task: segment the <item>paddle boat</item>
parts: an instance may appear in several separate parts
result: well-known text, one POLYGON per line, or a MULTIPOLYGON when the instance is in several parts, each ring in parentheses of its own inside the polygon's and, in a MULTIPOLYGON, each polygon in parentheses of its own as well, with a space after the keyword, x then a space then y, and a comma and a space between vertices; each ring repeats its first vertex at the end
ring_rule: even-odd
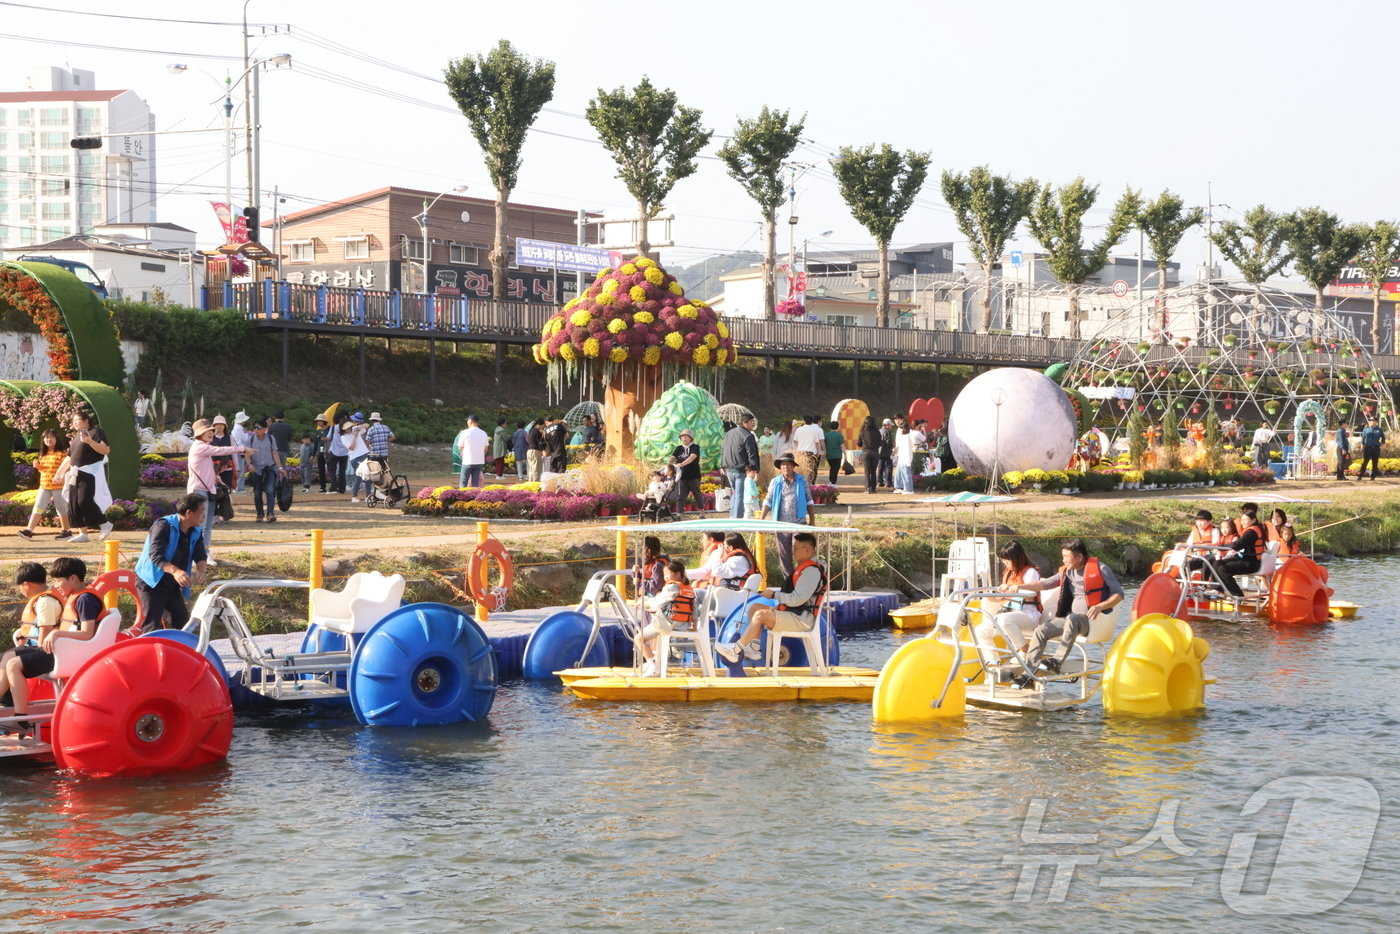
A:
POLYGON ((1208 643, 1194 635, 1186 622, 1160 614, 1139 617, 1115 638, 1117 608, 1094 617, 1087 635, 1077 639, 1057 673, 1031 666, 1023 653, 999 640, 993 649, 978 643, 973 630, 981 613, 973 605, 980 600, 1033 599, 1032 592, 1010 593, 990 588, 968 588, 955 592, 940 608, 933 632, 903 644, 880 671, 872 701, 872 718, 879 724, 914 723, 963 715, 967 705, 1002 710, 1051 711, 1084 704, 1102 691, 1106 712, 1144 715, 1185 713, 1203 706, 1205 680, 1202 664, 1209 653, 1208 643))
MULTIPOLYGON (((1015 501, 1013 496, 962 491, 914 501, 932 506, 941 505, 953 509, 953 533, 943 574, 938 574, 936 550, 931 564, 931 580, 938 581, 938 593, 924 600, 911 603, 889 612, 889 617, 894 628, 902 630, 922 630, 932 628, 936 622, 939 609, 950 593, 959 587, 990 586, 994 581, 993 573, 996 550, 995 541, 977 535, 976 509, 983 506, 1015 501), (958 538, 958 516, 961 506, 969 506, 973 509, 972 536, 958 538)), ((930 541, 937 542, 936 512, 930 511, 930 541)), ((996 527, 993 515, 993 536, 996 527)))
MULTIPOLYGON (((1314 625, 1336 618, 1352 618, 1359 607, 1351 602, 1332 599, 1334 591, 1328 585, 1328 571, 1316 563, 1311 555, 1293 555, 1280 560, 1277 542, 1269 542, 1256 573, 1234 578, 1243 594, 1234 596, 1213 564, 1202 564, 1199 569, 1187 570, 1189 559, 1209 557, 1217 551, 1213 546, 1180 544, 1164 554, 1138 592, 1132 608, 1135 615, 1162 613, 1184 619, 1211 619, 1237 622, 1244 616, 1263 617, 1273 624, 1314 625)), ((1330 500, 1299 499, 1282 494, 1261 493, 1251 496, 1205 498, 1211 501, 1304 504, 1326 503, 1330 500)))
POLYGON ((279 651, 256 639, 231 595, 240 589, 308 589, 306 581, 263 579, 221 581, 209 587, 198 597, 185 632, 171 633, 216 666, 236 705, 244 708, 313 703, 347 704, 362 724, 377 726, 423 726, 482 720, 491 709, 497 687, 496 657, 487 635, 462 609, 436 603, 402 604, 404 577, 373 572, 352 575, 343 591, 311 590, 311 621, 295 651, 279 651), (229 672, 210 644, 217 626, 222 627, 238 665, 229 672))
MULTIPOLYGON (((0 708, 0 758, 52 758, 58 768, 95 775, 141 774, 192 769, 226 757, 232 740, 233 712, 229 692, 220 671, 200 654, 157 631, 137 638, 138 629, 122 630, 120 609, 110 607, 99 620, 93 637, 87 640, 55 640, 53 672, 28 681, 30 703, 25 714, 16 716, 12 708, 0 708)), ((116 570, 97 576, 90 588, 100 596, 126 591, 141 605, 133 570, 116 570)))
MULTIPOLYGON (((749 609, 755 605, 774 606, 774 601, 759 594, 761 573, 752 574, 742 591, 712 586, 697 592, 694 628, 659 635, 656 650, 661 669, 656 676, 643 676, 640 637, 644 625, 640 597, 628 597, 625 589, 631 570, 609 570, 593 575, 577 608, 548 616, 533 633, 525 649, 523 668, 527 678, 557 677, 569 694, 593 700, 680 702, 719 700, 783 701, 809 700, 869 702, 879 673, 872 669, 839 666, 839 650, 825 593, 816 610, 817 623, 810 632, 764 632, 761 660, 730 663, 715 653, 714 644, 735 641, 747 623, 749 609), (604 627, 617 626, 633 649, 631 667, 611 666, 604 627)), ((819 537, 853 533, 856 529, 801 525, 767 520, 708 519, 679 522, 667 527, 667 533, 720 531, 759 536, 810 531, 819 537)), ((762 554, 762 539, 754 538, 754 554, 762 554)))

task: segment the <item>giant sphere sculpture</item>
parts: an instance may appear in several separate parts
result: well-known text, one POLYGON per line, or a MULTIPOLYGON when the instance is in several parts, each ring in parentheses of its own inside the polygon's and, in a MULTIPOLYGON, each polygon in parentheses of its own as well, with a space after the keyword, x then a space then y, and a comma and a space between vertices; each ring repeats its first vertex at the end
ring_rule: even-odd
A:
POLYGON ((1062 388, 1037 370, 1001 367, 984 373, 971 380, 953 402, 949 418, 949 443, 958 465, 971 475, 989 476, 996 463, 1003 473, 1009 471, 1065 469, 1073 452, 1078 431, 1074 410, 1062 388))

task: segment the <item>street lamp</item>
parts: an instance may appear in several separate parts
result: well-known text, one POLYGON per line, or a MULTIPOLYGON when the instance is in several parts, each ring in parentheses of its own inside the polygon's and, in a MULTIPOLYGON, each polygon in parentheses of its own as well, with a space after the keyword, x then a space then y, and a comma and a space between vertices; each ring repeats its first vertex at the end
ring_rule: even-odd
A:
POLYGON ((423 244, 422 260, 421 264, 422 272, 422 293, 429 293, 429 271, 430 245, 428 221, 430 211, 441 198, 449 194, 462 194, 468 190, 468 186, 460 185, 439 194, 430 201, 425 197, 422 213, 416 217, 420 225, 423 244))
MULTIPOLYGON (((232 157, 234 144, 233 137, 233 113, 235 108, 231 99, 232 89, 232 78, 228 76, 221 82, 213 75, 201 69, 194 69, 199 73, 204 75, 212 81, 223 86, 225 93, 222 107, 225 119, 225 203, 231 216, 232 208, 232 157)), ((170 74, 178 76, 190 72, 190 66, 183 63, 166 64, 166 69, 170 74)), ((230 215, 230 231, 232 222, 230 215)))
POLYGON ((1003 388, 998 387, 991 392, 991 400, 995 407, 994 446, 994 458, 990 474, 988 490, 989 495, 997 493, 1000 482, 1000 476, 1001 470, 999 441, 1000 410, 1005 401, 1006 392, 1003 388))

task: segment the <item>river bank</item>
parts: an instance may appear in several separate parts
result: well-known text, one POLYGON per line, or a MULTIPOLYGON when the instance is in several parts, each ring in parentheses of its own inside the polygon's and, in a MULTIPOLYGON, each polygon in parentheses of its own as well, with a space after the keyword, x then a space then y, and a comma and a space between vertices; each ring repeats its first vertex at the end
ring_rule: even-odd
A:
MULTIPOLYGON (((1083 537, 1092 551, 1129 578, 1142 577, 1159 554, 1184 537, 1196 509, 1209 508, 1220 518, 1238 509, 1221 497, 1261 495, 1274 492, 1331 502, 1285 506, 1303 542, 1321 555, 1356 556, 1392 553, 1400 544, 1400 484, 1376 482, 1283 487, 1185 490, 1069 497, 1032 495, 990 510, 921 505, 879 493, 864 503, 865 494, 842 489, 842 504, 823 512, 822 525, 850 524, 859 530, 851 539, 849 577, 844 546, 834 546, 830 559, 836 587, 893 589, 915 599, 936 586, 930 535, 935 534, 940 562, 957 527, 959 533, 1020 539, 1044 571, 1058 563, 1058 545, 1064 538, 1083 537), (1310 543, 1309 528, 1319 529, 1310 543)), ((462 603, 462 568, 476 533, 474 522, 429 520, 378 512, 367 535, 357 536, 343 523, 328 537, 324 570, 327 586, 336 589, 349 574, 366 569, 405 574, 407 600, 462 603)), ((615 532, 610 521, 567 525, 493 524, 492 531, 510 550, 516 571, 509 602, 512 609, 575 603, 592 572, 614 566, 615 532)), ((220 544, 218 577, 306 578, 310 570, 306 531, 287 528, 275 541, 220 544)), ((250 599, 249 620, 259 632, 289 631, 304 626, 305 596, 295 591, 250 599)), ((665 524, 634 527, 629 534, 628 561, 638 535, 658 534, 666 550, 686 561, 699 552, 699 535, 672 533, 665 524)), ((769 568, 776 567, 776 556, 769 544, 769 568)), ((1261 516, 1274 507, 1262 504, 1261 516)))

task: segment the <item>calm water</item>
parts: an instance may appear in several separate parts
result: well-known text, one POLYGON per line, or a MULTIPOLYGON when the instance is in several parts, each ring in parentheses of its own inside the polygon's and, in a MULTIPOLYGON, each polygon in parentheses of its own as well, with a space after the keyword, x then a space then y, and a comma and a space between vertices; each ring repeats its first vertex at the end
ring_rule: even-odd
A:
MULTIPOLYGON (((240 719, 228 765, 204 773, 143 780, 79 781, 28 765, 0 764, 7 814, 0 929, 7 931, 242 931, 309 927, 339 930, 863 930, 1043 927, 1133 931, 1191 925, 1222 931, 1397 929, 1399 726, 1395 701, 1400 655, 1394 632, 1400 558, 1333 563, 1338 594, 1368 606, 1359 619, 1303 631, 1275 631, 1256 623, 1202 627, 1213 648, 1208 713, 1176 721, 1109 721, 1099 705, 1041 716, 971 710, 963 722, 913 733, 873 732, 866 706, 605 705, 584 703, 536 686, 507 685, 485 727, 393 732, 286 715, 240 719), (1232 837, 1257 834, 1251 859, 1221 879, 1232 837), (1246 801, 1269 781, 1279 798, 1244 816, 1246 801), (1017 888, 1039 862, 1039 883, 1017 888), (1368 833, 1378 806, 1382 816, 1373 844, 1368 833)), ((843 643, 843 661, 879 665, 900 637, 876 632, 843 643)))

